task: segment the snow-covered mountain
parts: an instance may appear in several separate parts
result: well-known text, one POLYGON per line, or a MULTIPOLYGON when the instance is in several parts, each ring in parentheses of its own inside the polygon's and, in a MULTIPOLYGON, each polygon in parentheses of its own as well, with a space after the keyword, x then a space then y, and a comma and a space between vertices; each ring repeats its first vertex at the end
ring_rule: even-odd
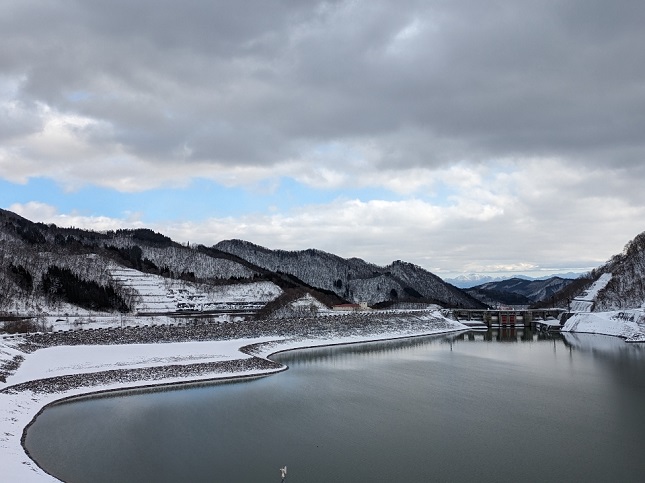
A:
POLYGON ((379 267, 359 259, 343 259, 335 255, 312 249, 299 252, 272 251, 243 241, 222 242, 214 247, 180 245, 162 234, 145 229, 96 232, 32 222, 8 211, 0 210, 0 315, 30 315, 60 313, 76 313, 80 310, 107 312, 170 312, 178 310, 212 310, 235 304, 258 308, 289 290, 307 291, 328 305, 345 301, 364 301, 370 303, 405 301, 431 302, 475 308, 479 302, 419 267, 398 261, 387 267, 379 267))
POLYGON ((483 305, 459 289, 445 282, 435 275, 415 265, 397 260, 384 268, 357 258, 345 259, 329 253, 312 249, 301 251, 272 250, 241 240, 226 240, 217 244, 214 248, 234 255, 265 269, 291 275, 309 285, 323 290, 330 291, 347 300, 355 302, 363 301, 371 304, 404 300, 428 301, 448 306, 458 306, 470 308, 477 308, 483 305))
POLYGON ((463 274, 453 278, 444 278, 444 281, 462 289, 466 289, 471 288, 491 282, 502 282, 511 279, 521 279, 531 281, 537 280, 540 281, 548 280, 555 277, 563 279, 577 279, 581 274, 574 272, 567 272, 565 273, 558 273, 541 277, 533 277, 522 275, 493 277, 489 275, 475 273, 463 274))
POLYGON ((491 276, 473 273, 463 274, 453 278, 444 278, 444 281, 462 289, 470 288, 481 284, 493 281, 498 281, 502 279, 496 278, 491 277, 491 276))
POLYGON ((120 230, 116 232, 99 233, 75 229, 69 229, 32 222, 5 210, 0 210, 0 315, 78 314, 84 312, 163 312, 243 309, 256 309, 281 295, 282 289, 247 263, 230 259, 230 255, 217 253, 203 247, 190 248, 173 242, 169 238, 149 230, 120 230))
POLYGON ((577 312, 602 312, 619 311, 631 309, 639 309, 645 305, 645 231, 637 236, 625 246, 623 252, 612 257, 607 263, 576 279, 570 284, 553 296, 556 305, 577 312))
MULTIPOLYGON (((257 294, 255 305, 264 304, 288 290, 307 291, 328 305, 342 301, 388 304, 400 302, 436 303, 444 306, 472 308, 481 307, 482 302, 420 267, 399 260, 383 267, 355 258, 345 259, 333 254, 313 249, 298 251, 271 250, 242 240, 225 240, 212 247, 182 245, 161 234, 145 229, 98 232, 35 223, 0 208, 0 315, 31 315, 46 312, 66 312, 80 308, 96 311, 141 311, 146 284, 160 289, 155 295, 165 309, 188 307, 213 307, 228 301, 246 303, 250 301, 245 292, 257 294), (141 285, 126 283, 116 274, 135 270, 141 285), (220 287, 242 284, 247 288, 229 291, 220 287)), ((477 291, 488 291, 486 302, 500 299, 492 292, 501 292, 530 301, 541 300, 564 307, 579 301, 590 310, 617 310, 641 307, 645 301, 645 232, 626 245, 624 251, 593 271, 572 281, 558 277, 541 280, 514 279, 480 284, 477 291)))
POLYGON ((500 281, 493 281, 476 286, 466 290, 472 296, 492 306, 495 302, 508 305, 530 305, 536 302, 547 301, 560 291, 574 281, 571 279, 566 279, 558 277, 552 277, 544 280, 532 280, 521 278, 516 278, 500 281))
POLYGON ((637 236, 626 245, 622 253, 614 256, 607 263, 591 272, 590 278, 594 281, 603 280, 603 286, 598 290, 594 300, 593 311, 607 311, 641 307, 645 302, 645 231, 637 236))

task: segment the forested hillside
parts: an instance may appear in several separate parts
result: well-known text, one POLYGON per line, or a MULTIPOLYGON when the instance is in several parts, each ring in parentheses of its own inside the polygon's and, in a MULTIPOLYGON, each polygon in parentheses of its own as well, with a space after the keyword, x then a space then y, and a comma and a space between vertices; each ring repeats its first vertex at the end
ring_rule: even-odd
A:
POLYGON ((372 304, 405 301, 424 301, 441 304, 446 306, 476 308, 484 305, 457 288, 444 282, 437 276, 413 264, 397 261, 385 267, 381 267, 356 258, 345 259, 333 254, 311 249, 302 251, 271 250, 242 240, 226 240, 217 244, 214 248, 237 256, 265 269, 291 275, 312 286, 333 292, 349 301, 357 302, 364 301, 372 304))
POLYGON ((11 212, 0 210, 0 310, 9 313, 35 314, 55 310, 65 310, 64 304, 91 310, 128 312, 134 310, 141 296, 132 286, 115 279, 112 275, 114 267, 121 267, 152 275, 204 285, 204 289, 213 284, 254 281, 260 278, 259 273, 246 265, 232 260, 226 255, 219 256, 199 247, 189 248, 176 243, 165 236, 147 229, 123 230, 102 233, 31 222, 11 212))
MULTIPOLYGON (((212 299, 214 293, 232 293, 207 288, 222 285, 265 282, 275 284, 281 289, 251 289, 263 300, 287 290, 299 293, 310 292, 328 305, 344 301, 363 302, 382 307, 399 302, 416 302, 435 303, 448 307, 477 308, 500 298, 502 293, 515 298, 502 301, 508 303, 537 303, 567 307, 604 274, 611 274, 610 280, 594 297, 593 310, 599 311, 641 307, 645 300, 645 232, 627 244, 623 252, 588 274, 573 281, 556 277, 543 281, 516 279, 476 286, 477 299, 418 266, 400 260, 383 267, 355 258, 345 259, 336 255, 313 249, 298 251, 271 250, 242 240, 225 240, 211 247, 181 245, 162 234, 146 229, 97 232, 32 222, 6 210, 0 210, 0 314, 39 313, 52 308, 63 311, 65 305, 93 310, 126 312, 136 310, 141 304, 142 295, 136 286, 113 275, 119 267, 168 280, 193 284, 188 292, 207 301, 201 305, 210 306, 220 303, 212 299)), ((168 283, 165 287, 176 294, 179 286, 168 283)), ((160 288, 160 282, 148 282, 160 288)), ((192 307, 197 305, 181 302, 192 307)))
POLYGON ((181 280, 195 284, 191 291, 210 291, 207 286, 265 281, 276 284, 284 290, 298 289, 313 292, 329 304, 342 301, 359 302, 382 306, 398 302, 428 302, 453 307, 476 308, 500 299, 505 303, 537 303, 567 306, 603 274, 612 274, 609 282, 595 297, 593 307, 596 311, 641 307, 645 300, 645 232, 639 235, 626 245, 625 249, 602 266, 572 282, 558 277, 543 281, 514 280, 484 284, 474 289, 477 299, 418 266, 401 261, 382 267, 357 258, 345 259, 336 255, 313 249, 298 251, 271 250, 242 240, 225 240, 211 247, 181 245, 162 234, 145 229, 98 232, 34 223, 6 210, 0 210, 0 313, 39 313, 47 307, 61 307, 66 304, 91 310, 116 311, 133 311, 142 297, 136 288, 113 277, 115 266, 172 280, 181 280))
POLYGON ((600 290, 596 297, 594 311, 618 310, 628 308, 639 308, 645 303, 645 231, 637 236, 626 245, 622 253, 613 257, 604 265, 591 272, 591 279, 596 280, 603 274, 611 274, 611 278, 604 289, 600 290))
POLYGON ((280 288, 273 289, 266 285, 249 290, 262 304, 286 291, 301 293, 308 292, 329 305, 345 301, 384 305, 408 301, 441 304, 445 306, 478 307, 480 303, 427 271, 408 263, 397 261, 386 267, 380 267, 357 258, 346 259, 315 249, 294 252, 271 250, 240 240, 223 241, 212 247, 180 245, 162 234, 146 229, 123 230, 97 232, 32 222, 8 211, 0 210, 0 313, 28 315, 66 312, 78 307, 88 310, 130 312, 134 311, 169 310, 173 307, 191 308, 221 306, 224 301, 216 300, 217 294, 235 293, 236 300, 246 299, 239 290, 232 292, 212 288, 230 284, 269 283, 280 288), (173 281, 191 284, 182 286, 173 281))
POLYGON ((530 305, 539 302, 551 302, 555 294, 563 289, 573 282, 573 279, 567 279, 559 277, 553 277, 543 280, 530 280, 519 278, 512 278, 508 280, 489 282, 467 289, 466 292, 478 299, 490 305, 500 304, 511 305, 530 305))
POLYGON ((605 264, 576 279, 557 293, 552 296, 552 300, 539 304, 542 306, 555 304, 557 306, 574 310, 580 310, 597 312, 641 308, 645 303, 645 232, 638 235, 626 245, 622 253, 615 255, 605 264))

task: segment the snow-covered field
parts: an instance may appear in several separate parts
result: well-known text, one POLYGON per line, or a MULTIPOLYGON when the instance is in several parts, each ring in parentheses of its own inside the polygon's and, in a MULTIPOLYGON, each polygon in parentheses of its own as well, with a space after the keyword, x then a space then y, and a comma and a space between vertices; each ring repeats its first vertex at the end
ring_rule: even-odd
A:
POLYGON ((55 481, 53 477, 41 470, 26 454, 21 444, 23 430, 44 406, 65 398, 101 391, 237 377, 263 376, 286 369, 266 359, 272 353, 296 348, 389 339, 463 330, 468 328, 459 323, 445 318, 437 311, 409 315, 375 314, 370 316, 382 319, 391 318, 395 323, 382 325, 380 330, 370 331, 366 318, 371 315, 340 315, 322 317, 324 327, 329 328, 335 321, 344 331, 327 330, 316 335, 294 337, 282 335, 226 340, 216 340, 200 342, 174 342, 150 344, 76 345, 61 345, 43 348, 31 352, 25 349, 25 338, 21 336, 0 338, 0 362, 19 361, 7 371, 6 382, 0 382, 0 468, 2 481, 19 482, 55 481), (65 381, 65 389, 54 391, 45 383, 44 379, 65 381), (125 377, 117 380, 103 375, 116 373, 125 377), (356 331, 342 321, 353 320, 356 331), (173 368, 168 373, 162 371, 167 368, 173 368), (406 326, 405 319, 413 322, 406 326), (246 346, 245 353, 239 350, 246 346), (79 379, 83 384, 75 384, 79 379))

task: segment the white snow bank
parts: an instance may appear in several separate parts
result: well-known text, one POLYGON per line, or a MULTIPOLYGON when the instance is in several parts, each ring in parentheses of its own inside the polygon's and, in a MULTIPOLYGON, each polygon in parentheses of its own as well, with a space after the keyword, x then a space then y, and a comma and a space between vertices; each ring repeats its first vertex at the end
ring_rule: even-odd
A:
POLYGON ((595 334, 614 336, 623 338, 628 342, 645 342, 645 314, 642 309, 632 309, 634 310, 603 312, 585 312, 577 313, 568 319, 561 330, 563 332, 571 332, 595 334))
POLYGON ((257 340, 243 339, 232 345, 214 341, 170 343, 76 346, 60 346, 41 349, 28 356, 15 373, 9 376, 6 383, 0 383, 0 388, 33 380, 66 375, 88 373, 116 369, 129 369, 177 364, 191 364, 229 359, 244 359, 251 356, 239 352, 238 348, 248 344, 258 342, 257 340))
MULTIPOLYGON (((96 365, 102 370, 125 368, 117 357, 108 353, 113 347, 124 357, 129 358, 127 367, 149 367, 153 365, 165 365, 176 364, 175 358, 182 359, 186 363, 196 363, 201 361, 187 360, 194 355, 219 360, 245 359, 249 357, 238 350, 245 345, 269 341, 273 338, 260 338, 223 341, 133 345, 131 349, 117 346, 70 346, 42 349, 31 354, 24 354, 25 360, 16 373, 8 378, 8 382, 15 384, 36 377, 50 377, 56 375, 96 372, 96 365), (50 365, 59 366, 49 373, 50 365), (197 351, 191 355, 191 350, 197 351)), ((40 469, 26 454, 21 444, 21 437, 24 429, 43 407, 63 398, 95 392, 186 382, 186 378, 168 378, 161 380, 122 382, 91 387, 75 388, 62 393, 35 393, 27 390, 15 393, 0 393, 0 480, 10 482, 58 481, 40 469)), ((275 370, 257 370, 241 373, 212 372, 190 377, 191 381, 269 374, 275 370)), ((5 382, 0 387, 7 387, 5 382)))

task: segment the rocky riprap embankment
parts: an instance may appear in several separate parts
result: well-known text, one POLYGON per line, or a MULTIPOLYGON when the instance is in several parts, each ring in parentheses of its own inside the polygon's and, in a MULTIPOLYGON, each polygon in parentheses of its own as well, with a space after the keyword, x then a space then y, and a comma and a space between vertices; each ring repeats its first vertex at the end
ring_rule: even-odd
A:
POLYGON ((24 359, 24 356, 17 355, 11 359, 0 364, 0 382, 6 382, 6 378, 11 374, 16 371, 24 359))
MULTIPOLYGON (((42 348, 56 346, 130 344, 147 344, 177 342, 225 340, 273 337, 284 339, 335 339, 354 336, 367 338, 394 333, 403 336, 407 334, 455 330, 459 324, 444 318, 433 312, 412 311, 389 313, 359 313, 287 319, 270 319, 233 323, 211 323, 200 321, 179 325, 159 325, 120 327, 105 329, 62 331, 56 332, 26 334, 16 347, 28 354, 42 348)), ((220 373, 238 373, 256 371, 279 370, 281 365, 256 356, 259 350, 258 343, 241 350, 253 357, 247 359, 191 364, 173 364, 143 368, 110 370, 98 372, 67 375, 31 381, 7 387, 0 392, 29 390, 37 392, 63 392, 70 389, 136 381, 157 381, 220 373)), ((16 359, 16 367, 9 368, 13 373, 21 361, 16 359)))
POLYGON ((390 333, 422 332, 425 328, 454 330, 456 323, 430 312, 411 311, 391 313, 362 313, 286 319, 268 319, 231 323, 213 323, 196 321, 182 325, 162 325, 134 326, 119 328, 80 330, 25 334, 24 343, 19 345, 20 349, 26 352, 32 352, 38 348, 62 345, 92 345, 175 342, 225 340, 266 337, 293 337, 326 338, 371 335, 390 333))
POLYGON ((28 390, 37 393, 46 393, 63 392, 81 387, 101 386, 138 381, 148 381, 152 384, 156 381, 178 378, 188 378, 206 374, 229 373, 275 369, 281 368, 280 364, 264 359, 253 357, 253 358, 183 365, 170 365, 131 369, 120 369, 89 373, 67 375, 31 381, 11 386, 0 391, 5 393, 18 392, 28 390))

